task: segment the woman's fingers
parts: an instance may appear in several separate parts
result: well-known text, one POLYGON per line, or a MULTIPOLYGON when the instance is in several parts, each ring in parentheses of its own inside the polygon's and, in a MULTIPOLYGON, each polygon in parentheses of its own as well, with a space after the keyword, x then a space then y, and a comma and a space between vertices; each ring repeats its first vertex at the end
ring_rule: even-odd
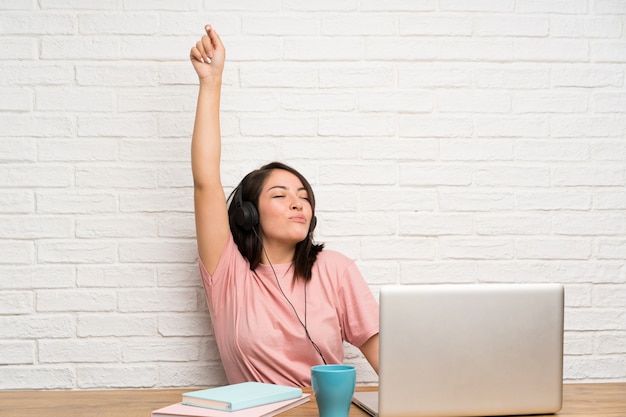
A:
POLYGON ((202 54, 198 48, 198 45, 192 47, 190 53, 190 57, 200 62, 203 62, 203 58, 202 54))
POLYGON ((211 49, 210 42, 207 42, 208 37, 204 36, 201 40, 197 42, 195 47, 192 50, 192 56, 201 62, 206 63, 210 63, 210 59, 214 55, 211 49))
POLYGON ((201 38, 201 42, 206 55, 208 58, 212 59, 214 55, 215 50, 215 46, 213 42, 213 38, 208 35, 206 35, 201 38))
POLYGON ((215 30, 209 25, 208 24, 205 28, 206 32, 207 30, 207 35, 210 37, 213 49, 214 50, 223 50, 224 48, 221 39, 215 30))

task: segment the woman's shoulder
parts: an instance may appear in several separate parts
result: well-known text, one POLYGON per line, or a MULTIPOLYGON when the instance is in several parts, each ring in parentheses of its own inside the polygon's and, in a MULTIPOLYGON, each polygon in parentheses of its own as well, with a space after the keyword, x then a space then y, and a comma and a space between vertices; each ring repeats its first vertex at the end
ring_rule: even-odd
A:
POLYGON ((334 265, 339 267, 344 266, 344 267, 353 264, 354 260, 340 252, 335 250, 324 248, 317 256, 316 263, 324 265, 334 265))
POLYGON ((325 249, 319 253, 313 269, 313 276, 317 277, 323 285, 327 285, 337 286, 337 288, 352 284, 356 280, 363 278, 354 260, 339 251, 333 250, 325 249))

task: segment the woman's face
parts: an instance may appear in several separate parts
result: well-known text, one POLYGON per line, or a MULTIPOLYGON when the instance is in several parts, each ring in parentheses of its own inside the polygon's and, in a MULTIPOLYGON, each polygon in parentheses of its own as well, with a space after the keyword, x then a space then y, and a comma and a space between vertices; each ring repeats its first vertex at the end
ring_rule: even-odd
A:
POLYGON ((295 245, 307 237, 312 216, 312 209, 307 192, 299 178, 290 172, 275 168, 266 179, 259 197, 258 206, 261 229, 265 240, 286 243, 295 245))

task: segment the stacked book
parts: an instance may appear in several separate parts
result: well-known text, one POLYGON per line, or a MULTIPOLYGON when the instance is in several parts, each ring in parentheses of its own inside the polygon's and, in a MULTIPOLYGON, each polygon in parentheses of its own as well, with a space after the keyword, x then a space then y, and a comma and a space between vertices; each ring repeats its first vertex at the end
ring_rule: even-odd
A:
POLYGON ((303 394, 301 388, 256 382, 245 382, 230 385, 182 393, 182 401, 159 409, 152 412, 152 417, 270 417, 295 407, 310 400, 310 394, 303 394))

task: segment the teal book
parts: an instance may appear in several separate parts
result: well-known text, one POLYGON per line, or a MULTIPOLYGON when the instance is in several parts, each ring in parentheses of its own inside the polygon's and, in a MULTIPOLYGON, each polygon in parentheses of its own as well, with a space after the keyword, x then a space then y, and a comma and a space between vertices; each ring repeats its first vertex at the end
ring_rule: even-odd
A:
POLYGON ((182 394, 182 404, 186 405, 210 408, 219 410, 234 411, 287 400, 298 398, 302 397, 302 392, 301 388, 258 382, 246 382, 235 384, 189 392, 182 394))

